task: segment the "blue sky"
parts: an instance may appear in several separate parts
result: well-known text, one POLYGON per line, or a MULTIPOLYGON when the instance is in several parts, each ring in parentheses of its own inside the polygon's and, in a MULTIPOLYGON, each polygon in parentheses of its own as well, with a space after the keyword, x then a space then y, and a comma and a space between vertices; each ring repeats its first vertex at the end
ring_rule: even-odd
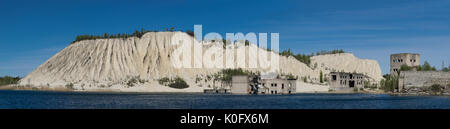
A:
POLYGON ((0 0, 0 7, 0 71, 0 75, 24 76, 74 40, 77 34, 130 33, 142 27, 147 29, 158 30, 170 27, 180 30, 193 30, 193 24, 203 24, 203 33, 212 32, 224 33, 231 32, 280 33, 280 50, 289 49, 297 53, 309 53, 323 50, 342 49, 353 53, 358 57, 378 60, 383 73, 389 73, 389 54, 394 53, 412 52, 421 54, 422 62, 426 60, 440 69, 443 60, 448 67, 450 63, 450 1, 438 0, 319 0, 265 1, 261 0, 235 1, 212 1, 200 0, 192 1, 178 0, 172 1, 104 0, 97 0, 49 1, 0 0))

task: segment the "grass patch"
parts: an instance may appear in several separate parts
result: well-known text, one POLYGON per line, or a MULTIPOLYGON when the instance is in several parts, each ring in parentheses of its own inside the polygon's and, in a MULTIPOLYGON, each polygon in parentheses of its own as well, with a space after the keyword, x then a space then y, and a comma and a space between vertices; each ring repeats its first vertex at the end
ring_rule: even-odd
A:
POLYGON ((432 84, 434 85, 430 86, 430 91, 432 91, 434 93, 438 93, 442 92, 442 90, 441 85, 437 84, 432 84))
POLYGON ((137 76, 137 77, 133 77, 127 81, 127 85, 128 87, 132 87, 136 85, 135 84, 148 82, 145 80, 139 78, 141 77, 137 76))
POLYGON ((171 87, 172 88, 181 89, 188 88, 189 86, 182 78, 177 76, 173 79, 169 79, 168 77, 165 77, 158 79, 159 84, 171 87))
POLYGON ((68 89, 75 89, 73 88, 74 84, 73 83, 69 83, 64 86, 68 89))

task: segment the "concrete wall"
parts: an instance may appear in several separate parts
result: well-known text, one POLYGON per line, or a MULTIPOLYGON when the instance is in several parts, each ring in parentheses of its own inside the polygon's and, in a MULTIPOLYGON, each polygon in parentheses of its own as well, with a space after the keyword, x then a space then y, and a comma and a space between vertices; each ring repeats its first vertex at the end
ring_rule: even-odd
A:
POLYGON ((450 84, 450 72, 430 71, 403 71, 400 73, 399 80, 399 88, 400 92, 403 89, 413 87, 419 87, 430 86, 434 84, 440 84, 441 86, 445 86, 449 84, 450 84))
POLYGON ((249 88, 249 77, 247 76, 232 76, 232 80, 231 93, 234 94, 249 94, 250 91, 249 90, 250 86, 249 88))
MULTIPOLYGON (((261 82, 263 86, 260 87, 266 87, 264 88, 259 88, 257 92, 263 94, 292 94, 296 92, 296 80, 280 79, 262 79, 261 82)), ((232 82, 231 93, 234 94, 248 94, 252 93, 251 85, 256 85, 251 82, 250 81, 248 76, 233 76, 232 78, 232 82)))
POLYGON ((364 86, 364 82, 366 78, 363 74, 352 73, 336 72, 331 72, 329 78, 329 84, 331 89, 336 90, 353 90, 353 88, 361 88, 364 86), (353 81, 354 83, 354 87, 350 87, 350 82, 353 81), (335 75, 335 79, 334 77, 335 75))
POLYGON ((411 53, 402 53, 398 54, 391 54, 390 59, 390 71, 391 75, 397 75, 397 71, 401 68, 402 65, 406 65, 411 67, 415 67, 420 65, 420 56, 419 54, 411 53))
POLYGON ((268 88, 268 89, 266 92, 266 94, 292 94, 296 92, 296 80, 278 79, 263 79, 264 86, 268 88))
POLYGON ((288 88, 290 88, 283 92, 289 93, 290 90, 290 93, 296 93, 296 89, 297 85, 296 87, 297 80, 287 80, 288 82, 288 88))

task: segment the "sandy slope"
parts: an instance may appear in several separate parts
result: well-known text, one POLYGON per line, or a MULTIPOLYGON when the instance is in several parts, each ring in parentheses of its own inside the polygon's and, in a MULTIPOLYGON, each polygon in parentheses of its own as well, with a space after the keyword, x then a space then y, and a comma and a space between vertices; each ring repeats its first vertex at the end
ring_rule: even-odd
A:
POLYGON ((318 68, 328 74, 331 70, 332 71, 357 72, 362 73, 370 77, 376 81, 376 82, 380 81, 383 77, 382 76, 381 70, 377 61, 373 60, 365 59, 359 59, 352 54, 350 53, 341 53, 343 54, 339 54, 321 55, 312 57, 311 60, 312 61, 311 66, 314 66, 316 63, 318 68))

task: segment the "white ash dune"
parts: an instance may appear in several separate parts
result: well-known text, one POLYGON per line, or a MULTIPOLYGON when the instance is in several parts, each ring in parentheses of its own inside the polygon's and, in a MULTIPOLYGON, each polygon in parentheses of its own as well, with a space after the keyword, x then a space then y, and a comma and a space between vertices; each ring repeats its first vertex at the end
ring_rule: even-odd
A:
MULTIPOLYGON (((83 40, 70 45, 62 50, 42 64, 20 81, 18 86, 22 86, 42 88, 46 88, 65 87, 69 86, 75 90, 86 91, 95 91, 104 89, 114 91, 137 92, 203 92, 203 89, 210 88, 214 85, 221 85, 211 79, 206 79, 208 75, 212 75, 222 70, 217 68, 174 68, 171 61, 171 55, 176 48, 176 46, 170 44, 173 35, 180 32, 149 32, 140 38, 134 37, 123 39, 118 38, 112 39, 83 40), (176 89, 160 85, 157 80, 163 77, 173 77, 178 76, 185 80, 190 88, 182 89, 176 89), (132 78, 137 78, 144 81, 132 86, 126 84, 132 78)), ((331 71, 330 69, 364 73, 376 80, 381 78, 381 71, 377 62, 373 60, 364 60, 358 59, 351 54, 336 54, 334 55, 328 55, 312 57, 312 64, 316 63, 320 65, 314 69, 299 61, 292 57, 286 57, 280 56, 280 72, 285 74, 290 73, 299 77, 309 77, 308 81, 317 83, 321 69, 325 74, 331 71)), ((249 47, 258 47, 254 45, 247 46, 241 45, 242 46, 230 47, 236 49, 249 49, 249 47)), ((247 69, 252 71, 269 72, 268 70, 260 69, 247 69)), ((267 53, 278 55, 272 51, 267 53)))
POLYGON ((377 61, 375 60, 363 59, 359 59, 352 54, 350 53, 343 53, 339 54, 332 54, 315 56, 311 58, 311 67, 313 67, 317 66, 317 69, 321 69, 324 73, 328 73, 334 71, 355 72, 364 74, 371 78, 373 81, 378 82, 383 78, 381 70, 377 61))

